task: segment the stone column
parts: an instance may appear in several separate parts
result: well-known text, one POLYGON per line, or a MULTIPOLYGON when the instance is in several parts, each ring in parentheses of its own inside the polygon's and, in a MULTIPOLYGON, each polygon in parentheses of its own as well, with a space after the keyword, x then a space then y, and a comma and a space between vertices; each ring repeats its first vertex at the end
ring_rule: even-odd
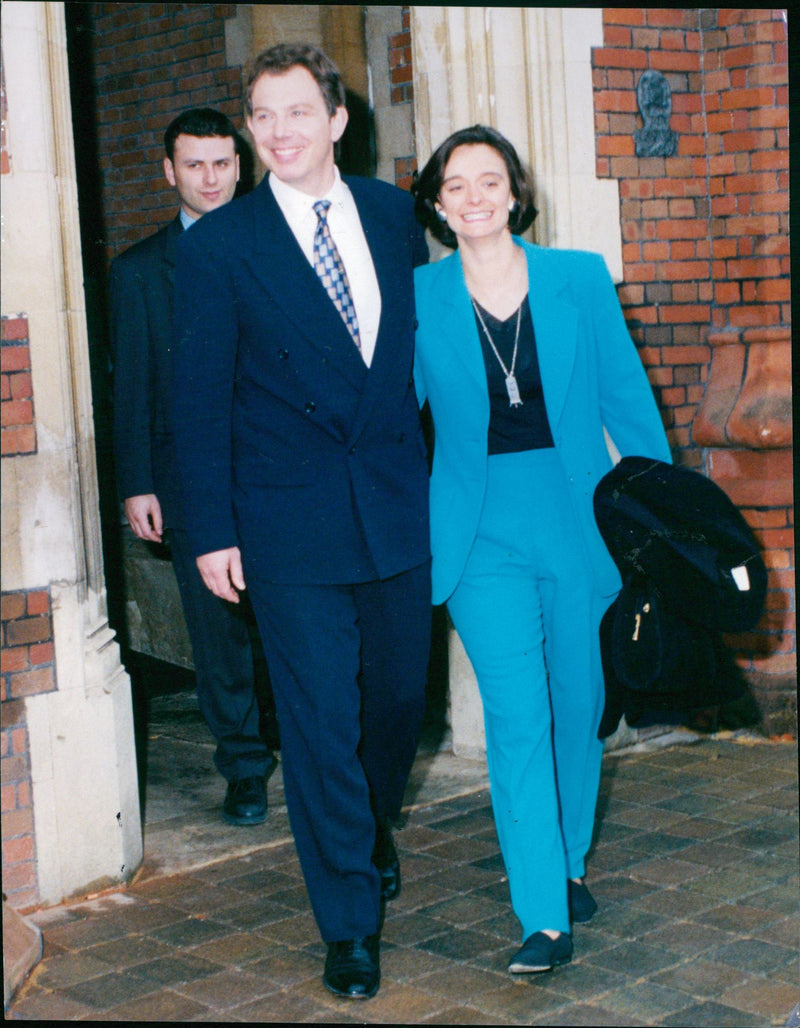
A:
MULTIPOLYGON (((535 241, 546 246, 587 249, 602 253, 616 282, 622 279, 620 216, 617 182, 595 178, 594 110, 591 69, 591 48, 602 45, 602 9, 455 7, 411 7, 416 140, 419 167, 452 131, 477 123, 491 124, 509 138, 533 174, 539 213, 531 233, 535 241)), ((450 671, 450 718, 454 751, 462 755, 479 755, 486 749, 480 701, 473 671, 457 633, 451 629, 449 647, 450 671)))
POLYGON ((129 878, 141 861, 142 849, 130 687, 107 616, 99 515, 87 339, 63 3, 6 2, 2 7, 2 39, 7 102, 6 139, 10 167, 3 177, 2 312, 23 315, 29 327, 32 391, 35 402, 36 452, 3 458, 2 588, 5 594, 41 588, 51 597, 55 687, 33 694, 20 693, 28 735, 38 899, 44 904, 129 878))

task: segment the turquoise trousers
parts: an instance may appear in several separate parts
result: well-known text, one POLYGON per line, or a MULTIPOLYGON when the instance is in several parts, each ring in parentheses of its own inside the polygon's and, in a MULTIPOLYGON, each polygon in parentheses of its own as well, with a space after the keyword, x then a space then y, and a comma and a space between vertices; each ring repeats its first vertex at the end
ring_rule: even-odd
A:
POLYGON ((473 667, 483 703, 490 787, 497 832, 508 875, 513 908, 522 925, 522 938, 544 929, 570 931, 566 879, 582 877, 592 834, 603 747, 596 734, 603 708, 604 693, 599 644, 599 623, 609 599, 598 594, 570 501, 567 483, 555 449, 490 456, 486 497, 477 534, 462 577, 447 606, 473 667))

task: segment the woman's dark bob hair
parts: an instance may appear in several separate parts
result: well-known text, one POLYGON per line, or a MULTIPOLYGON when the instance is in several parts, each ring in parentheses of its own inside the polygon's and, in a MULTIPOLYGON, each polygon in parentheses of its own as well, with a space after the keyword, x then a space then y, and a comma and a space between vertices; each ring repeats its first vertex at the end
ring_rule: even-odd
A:
POLYGON ((446 246, 453 249, 457 248, 457 238, 446 222, 440 220, 435 207, 442 185, 446 166, 454 150, 459 146, 483 144, 494 148, 504 160, 509 175, 511 192, 517 202, 509 213, 509 230, 518 236, 533 223, 537 213, 533 200, 532 186, 513 145, 499 132, 493 128, 482 125, 475 125, 452 133, 434 152, 423 169, 415 178, 411 191, 415 198, 415 211, 418 221, 431 232, 433 236, 446 246))

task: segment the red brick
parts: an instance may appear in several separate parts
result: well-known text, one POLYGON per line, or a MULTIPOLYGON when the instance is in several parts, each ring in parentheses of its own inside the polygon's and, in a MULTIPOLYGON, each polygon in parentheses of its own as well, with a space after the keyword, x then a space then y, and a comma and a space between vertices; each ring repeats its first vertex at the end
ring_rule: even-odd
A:
POLYGON ((4 646, 0 655, 0 669, 3 673, 19 671, 26 669, 30 666, 28 646, 4 646))
POLYGON ((646 19, 646 8, 603 8, 603 19, 604 25, 613 25, 618 24, 631 26, 644 24, 646 19))
MULTIPOLYGON (((14 318, 10 317, 3 317, 0 321, 3 341, 16 341, 27 340, 28 336, 28 322, 27 318, 23 317, 14 318)), ((16 349, 3 347, 3 367, 5 370, 5 363, 6 349, 16 349)))
POLYGON ((20 896, 29 896, 31 887, 36 884, 35 864, 33 860, 20 862, 9 866, 3 866, 2 873, 3 890, 10 901, 14 901, 13 906, 20 906, 20 896))
POLYGON ((16 619, 24 616, 26 612, 26 594, 19 592, 3 594, 0 600, 0 609, 2 613, 2 621, 4 622, 16 619))
POLYGON ((4 812, 2 816, 2 834, 3 840, 27 836, 32 839, 33 827, 33 814, 31 808, 19 809, 19 808, 12 811, 4 812))
POLYGON ((11 696, 15 698, 40 694, 53 691, 55 687, 54 672, 49 666, 28 671, 21 671, 10 676, 8 680, 11 696))
POLYGON ((36 667, 52 663, 54 659, 54 645, 51 641, 46 643, 32 644, 29 648, 29 656, 31 666, 36 667))
POLYGON ((0 348, 0 359, 2 366, 2 372, 7 373, 22 371, 26 371, 30 369, 30 350, 28 346, 9 346, 7 345, 0 348))
POLYGON ((24 617, 8 623, 6 627, 6 644, 11 645, 23 645, 35 642, 43 642, 52 638, 52 628, 49 615, 24 617))
POLYGON ((26 609, 28 614, 32 615, 49 613, 51 605, 50 596, 48 590, 38 590, 27 593, 26 609))
POLYGON ((592 62, 594 67, 611 67, 643 69, 647 69, 647 56, 644 52, 622 48, 603 48, 592 50, 592 62))

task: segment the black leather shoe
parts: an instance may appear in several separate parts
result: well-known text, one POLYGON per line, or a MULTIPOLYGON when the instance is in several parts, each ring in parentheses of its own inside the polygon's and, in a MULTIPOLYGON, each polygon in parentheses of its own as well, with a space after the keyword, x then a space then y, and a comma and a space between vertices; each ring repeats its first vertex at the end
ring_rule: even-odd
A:
POLYGON ((381 900, 385 902, 392 900, 398 896, 401 890, 401 880, 399 860, 393 841, 391 830, 387 825, 378 825, 376 833, 376 839, 372 857, 372 861, 378 870, 381 878, 381 900))
POLYGON ((223 819, 230 824, 239 825, 255 825, 263 823, 267 816, 267 801, 266 782, 263 777, 253 776, 229 782, 222 810, 223 819))
POLYGON ((323 978, 324 986, 334 994, 349 999, 369 999, 377 993, 380 981, 379 936, 377 933, 367 937, 329 943, 323 978))
POLYGON ((597 911, 598 906, 588 888, 583 881, 578 882, 568 879, 568 901, 570 921, 574 923, 587 923, 597 911))
POLYGON ((515 954, 510 963, 508 969, 512 973, 531 973, 552 971, 556 967, 570 962, 573 950, 571 934, 562 933, 553 939, 544 932, 537 932, 528 937, 519 951, 515 954))

